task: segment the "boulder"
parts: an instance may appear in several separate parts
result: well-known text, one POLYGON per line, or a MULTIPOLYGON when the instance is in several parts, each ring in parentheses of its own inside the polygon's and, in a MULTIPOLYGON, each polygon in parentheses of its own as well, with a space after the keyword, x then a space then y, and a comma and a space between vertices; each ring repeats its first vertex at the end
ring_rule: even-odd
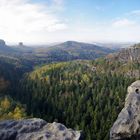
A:
POLYGON ((68 129, 63 125, 59 123, 53 122, 55 123, 48 123, 42 119, 32 118, 33 119, 29 119, 19 120, 18 121, 12 120, 0 121, 0 140, 79 140, 81 135, 81 132, 79 131, 75 131, 71 129, 68 129))
POLYGON ((140 140, 140 80, 137 81, 131 84, 132 85, 128 87, 128 93, 125 100, 125 105, 124 107, 118 116, 118 117, 110 131, 110 140, 140 140))

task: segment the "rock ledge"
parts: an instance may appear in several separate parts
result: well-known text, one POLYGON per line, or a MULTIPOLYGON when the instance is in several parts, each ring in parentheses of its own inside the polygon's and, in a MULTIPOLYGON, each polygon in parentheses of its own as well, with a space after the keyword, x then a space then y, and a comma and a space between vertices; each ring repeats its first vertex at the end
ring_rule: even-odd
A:
POLYGON ((75 131, 71 129, 68 129, 63 125, 59 123, 48 123, 45 121, 41 119, 34 118, 32 119, 28 119, 16 121, 14 120, 0 121, 0 140, 80 140, 81 132, 79 131, 75 131))

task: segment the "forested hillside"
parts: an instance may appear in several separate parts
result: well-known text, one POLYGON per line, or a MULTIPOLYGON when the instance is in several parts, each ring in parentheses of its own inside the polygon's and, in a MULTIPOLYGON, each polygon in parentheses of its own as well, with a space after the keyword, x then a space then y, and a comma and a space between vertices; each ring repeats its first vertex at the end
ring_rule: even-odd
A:
MULTIPOLYGON (((112 54, 107 57, 94 60, 77 60, 66 62, 58 62, 61 61, 68 61, 69 56, 64 53, 66 57, 61 57, 61 60, 56 58, 56 54, 60 57, 62 53, 58 51, 50 54, 55 57, 49 57, 52 59, 47 59, 47 57, 37 56, 32 51, 31 55, 28 51, 20 55, 16 52, 11 54, 3 53, 0 56, 0 120, 5 119, 20 119, 29 116, 38 117, 44 119, 49 122, 57 121, 64 124, 68 127, 78 130, 82 130, 84 136, 86 140, 109 140, 109 130, 121 109, 122 109, 126 92, 126 88, 130 85, 130 83, 140 78, 140 66, 139 59, 138 55, 134 55, 136 59, 128 59, 137 52, 134 47, 134 51, 126 51, 126 52, 123 58, 124 62, 120 59, 119 55, 123 56, 123 51, 117 54, 112 54), (44 66, 40 67, 43 63, 44 66)), ((71 52, 74 48, 68 48, 71 52)), ((63 46, 58 46, 56 47, 60 48, 63 46)))
POLYGON ((52 46, 47 48, 43 48, 41 49, 39 48, 35 50, 35 52, 36 56, 45 57, 50 61, 57 61, 55 62, 62 61, 67 61, 80 59, 85 60, 93 60, 100 57, 106 56, 107 54, 115 52, 115 50, 105 47, 103 47, 93 44, 86 43, 73 41, 68 41, 66 42, 52 46))
POLYGON ((25 107, 19 103, 20 102, 15 101, 16 99, 15 95, 19 81, 22 77, 22 76, 27 70, 26 66, 23 66, 20 62, 19 60, 13 58, 5 57, 0 57, 0 120, 7 119, 20 119, 25 117, 26 116, 25 107), (11 95, 14 99, 14 101, 11 97, 11 95))
MULTIPOLYGON (((42 118, 50 122, 57 121, 63 123, 67 126, 73 128, 83 130, 86 140, 109 140, 109 130, 115 119, 122 108, 124 103, 124 99, 126 95, 126 89, 130 83, 134 81, 137 77, 129 76, 125 73, 130 70, 129 67, 130 63, 124 65, 119 62, 111 62, 104 59, 94 61, 77 61, 60 63, 48 65, 38 69, 26 75, 24 79, 21 81, 20 86, 17 97, 22 103, 27 105, 27 111, 28 115, 33 115, 33 116, 42 118)), ((135 63, 136 67, 130 71, 139 70, 139 64, 135 63)))
POLYGON ((68 61, 81 59, 84 60, 93 60, 97 58, 105 56, 111 53, 115 52, 115 50, 104 47, 99 46, 92 44, 77 42, 73 41, 69 41, 56 45, 44 47, 32 47, 23 45, 13 46, 7 46, 4 40, 0 40, 0 57, 4 57, 4 59, 8 59, 7 58, 11 59, 15 59, 19 61, 24 65, 25 65, 31 70, 34 66, 38 65, 40 66, 46 64, 57 62, 64 62, 68 61))
POLYGON ((0 140, 140 140, 140 0, 0 0, 0 140))

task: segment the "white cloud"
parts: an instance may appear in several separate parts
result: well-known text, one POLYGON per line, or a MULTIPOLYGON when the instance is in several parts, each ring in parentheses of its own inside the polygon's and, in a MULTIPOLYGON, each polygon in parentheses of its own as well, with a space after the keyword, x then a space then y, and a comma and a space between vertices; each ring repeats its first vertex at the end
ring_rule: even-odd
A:
POLYGON ((71 29, 74 33, 73 37, 69 38, 72 40, 73 39, 83 41, 95 41, 101 42, 99 41, 114 42, 137 42, 139 41, 140 43, 140 31, 139 33, 140 28, 139 21, 138 23, 135 21, 130 22, 130 20, 112 20, 115 22, 110 21, 104 22, 97 24, 93 23, 92 25, 89 25, 85 27, 85 25, 83 26, 81 26, 81 23, 75 27, 71 29), (125 22, 120 22, 123 21, 125 22))
POLYGON ((132 15, 136 16, 140 16, 140 10, 133 10, 135 11, 130 11, 132 12, 128 13, 128 15, 131 15, 134 16, 132 15))
POLYGON ((125 19, 121 19, 114 21, 112 25, 115 27, 126 27, 135 25, 135 22, 124 18, 125 19))
MULTIPOLYGON (((46 5, 34 3, 32 3, 28 0, 0 0, 0 37, 10 41, 24 40, 30 42, 29 38, 32 40, 30 41, 36 40, 41 40, 41 37, 38 35, 41 34, 47 35, 48 32, 52 32, 65 29, 66 28, 67 28, 66 24, 59 19, 50 9, 52 9, 46 5), (35 37, 34 33, 39 34, 35 37), (33 37, 29 37, 29 36, 33 36, 33 37)), ((62 0, 53 0, 56 2, 60 4, 61 1, 62 3, 62 0)))
MULTIPOLYGON (((80 17, 77 13, 77 18, 75 18, 78 22, 66 18, 66 12, 63 16, 63 12, 65 12, 65 6, 64 4, 65 0, 51 0, 52 3, 48 5, 44 3, 32 3, 31 0, 0 0, 0 38, 4 39, 10 42, 17 42, 22 41, 26 43, 36 43, 57 42, 67 40, 91 41, 102 40, 117 41, 121 40, 130 41, 140 40, 140 32, 139 34, 140 26, 138 20, 131 20, 134 19, 127 16, 121 19, 114 20, 113 22, 109 21, 105 21, 105 23, 100 21, 96 23, 90 21, 89 23, 85 20, 80 19, 80 17), (62 14, 61 18, 57 15, 62 14), (64 15, 65 20, 62 18, 64 15), (64 22, 67 20, 67 23, 64 22)), ((134 14, 138 14, 139 10, 131 12, 134 14)), ((104 10, 100 7, 96 7, 97 10, 104 10)))

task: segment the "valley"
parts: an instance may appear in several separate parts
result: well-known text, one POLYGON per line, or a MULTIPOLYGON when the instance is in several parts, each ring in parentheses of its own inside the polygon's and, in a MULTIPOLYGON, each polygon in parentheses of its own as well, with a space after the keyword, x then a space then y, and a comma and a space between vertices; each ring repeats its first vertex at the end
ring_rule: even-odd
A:
POLYGON ((65 42, 65 43, 48 48, 44 50, 36 48, 30 49, 26 48, 22 49, 12 48, 2 43, 0 47, 0 96, 1 110, 0 119, 18 119, 32 117, 36 117, 41 118, 49 122, 57 122, 65 124, 68 127, 78 130, 82 130, 83 134, 85 140, 90 140, 94 139, 101 140, 109 140, 109 130, 123 106, 127 87, 131 83, 140 78, 140 64, 138 50, 139 52, 139 45, 133 47, 126 49, 125 54, 124 51, 116 52, 113 50, 89 44, 73 42, 65 42), (136 47, 138 51, 134 51, 136 47), (135 59, 131 59, 132 56, 135 59))

